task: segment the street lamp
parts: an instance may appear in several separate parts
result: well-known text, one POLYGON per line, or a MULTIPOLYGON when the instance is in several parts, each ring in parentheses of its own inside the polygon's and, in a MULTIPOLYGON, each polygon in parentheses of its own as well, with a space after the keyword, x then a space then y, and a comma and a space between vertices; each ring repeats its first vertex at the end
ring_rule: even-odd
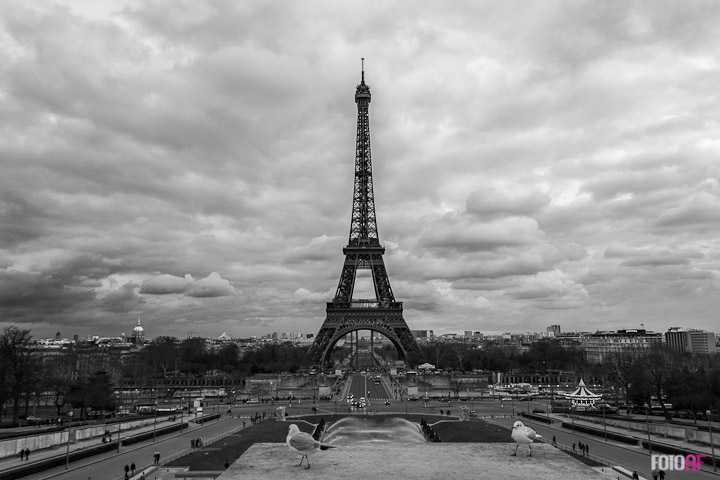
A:
POLYGON ((123 404, 123 391, 121 386, 119 393, 119 399, 120 399, 118 411, 118 418, 117 449, 117 453, 121 452, 120 451, 121 435, 122 411, 123 407, 122 402, 123 404))
POLYGON ((366 393, 366 404, 370 405, 369 404, 369 401, 367 387, 367 369, 364 374, 364 390, 366 393))
POLYGON ((712 428, 711 421, 711 410, 707 409, 706 413, 708 420, 709 435, 711 447, 711 452, 713 464, 713 472, 717 471, 717 463, 715 458, 714 445, 712 428))
POLYGON ((187 389, 185 389, 182 394, 181 397, 181 413, 180 432, 180 436, 183 432, 183 426, 184 406, 184 399, 187 389))
POLYGON ((551 404, 551 398, 549 397, 546 399, 548 400, 547 407, 546 411, 547 423, 550 424, 550 418, 549 416, 551 404))
POLYGON ((151 389, 154 394, 155 402, 154 416, 153 437, 153 442, 155 442, 156 438, 157 415, 158 407, 158 399, 157 392, 155 389, 151 389))
POLYGON ((67 470, 69 466, 69 460, 71 436, 71 432, 73 413, 72 407, 71 405, 69 413, 67 414, 68 418, 68 434, 66 454, 66 460, 65 469, 67 470))
POLYGON ((602 408, 603 419, 604 433, 605 442, 607 442, 607 428, 605 414, 605 406, 604 406, 600 408, 602 408))
POLYGON ((647 402, 644 405, 644 406, 646 410, 646 425, 648 441, 648 446, 650 454, 651 456, 652 454, 652 448, 650 436, 649 425, 649 412, 650 408, 647 402))

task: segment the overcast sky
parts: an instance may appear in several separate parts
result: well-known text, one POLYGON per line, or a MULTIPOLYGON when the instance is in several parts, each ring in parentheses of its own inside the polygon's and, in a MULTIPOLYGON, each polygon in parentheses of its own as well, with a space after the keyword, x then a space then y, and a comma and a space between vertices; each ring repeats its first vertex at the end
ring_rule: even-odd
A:
POLYGON ((542 331, 556 323, 565 331, 684 326, 720 331, 720 60, 720 3, 712 1, 435 2, 257 1, 66 1, 1 2, 0 29, 0 326, 28 327, 36 337, 129 334, 139 317, 148 335, 247 337, 276 331, 318 332, 337 286, 350 227, 356 132, 355 86, 360 82, 360 57, 365 57, 365 79, 371 89, 370 122, 378 230, 392 287, 410 328, 449 332, 542 331))

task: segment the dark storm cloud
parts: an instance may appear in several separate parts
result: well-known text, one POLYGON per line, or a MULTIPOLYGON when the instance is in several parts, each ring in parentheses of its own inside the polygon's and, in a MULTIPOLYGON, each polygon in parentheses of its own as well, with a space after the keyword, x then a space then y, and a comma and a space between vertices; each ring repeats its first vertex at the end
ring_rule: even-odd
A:
POLYGON ((713 2, 591 2, 565 3, 399 2, 358 9, 349 2, 200 3, 191 1, 142 3, 80 1, 48 3, 6 3, 0 6, 0 193, 0 307, 4 320, 21 323, 42 336, 57 332, 108 334, 131 328, 140 316, 150 336, 179 330, 196 334, 245 336, 275 330, 316 331, 337 285, 350 223, 356 130, 354 94, 362 56, 373 97, 370 109, 374 181, 379 231, 394 292, 404 303, 411 327, 441 330, 542 330, 546 324, 563 322, 581 329, 603 324, 623 327, 639 318, 652 318, 658 330, 687 318, 689 326, 712 328, 718 308, 720 204, 717 84, 720 77, 718 22, 720 6, 713 2))

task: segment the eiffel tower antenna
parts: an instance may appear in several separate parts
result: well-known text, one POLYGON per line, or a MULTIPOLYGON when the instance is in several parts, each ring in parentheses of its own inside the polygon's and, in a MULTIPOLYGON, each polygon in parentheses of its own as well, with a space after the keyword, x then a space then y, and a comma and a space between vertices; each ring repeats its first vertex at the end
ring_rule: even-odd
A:
POLYGON ((350 231, 347 245, 343 250, 345 259, 335 295, 332 301, 327 303, 326 318, 313 344, 307 354, 306 361, 320 367, 325 366, 336 343, 348 334, 362 330, 370 330, 372 339, 373 332, 378 332, 388 338, 394 345, 401 359, 406 360, 408 353, 420 352, 416 342, 403 316, 403 304, 395 300, 383 259, 385 248, 380 244, 377 226, 373 188, 369 119, 370 89, 364 78, 364 58, 362 58, 361 83, 356 87, 355 100, 358 107, 353 201, 350 231), (374 287, 375 299, 353 299, 357 271, 361 269, 370 270, 374 287))

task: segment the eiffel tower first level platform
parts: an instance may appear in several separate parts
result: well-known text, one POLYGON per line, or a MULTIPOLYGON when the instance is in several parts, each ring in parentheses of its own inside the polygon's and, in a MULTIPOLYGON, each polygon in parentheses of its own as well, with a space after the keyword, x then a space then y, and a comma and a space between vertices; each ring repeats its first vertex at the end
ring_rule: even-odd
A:
POLYGON ((369 122, 369 105, 371 98, 369 86, 365 84, 363 67, 361 83, 356 87, 355 100, 358 110, 353 203, 349 241, 343 251, 345 259, 334 299, 327 303, 326 318, 308 352, 306 362, 323 367, 327 365, 333 348, 338 341, 353 331, 368 330, 382 334, 393 343, 401 359, 407 359, 409 353, 419 353, 419 348, 403 316, 403 304, 395 300, 383 259, 385 250, 379 241, 374 201, 369 122), (353 299, 358 270, 370 270, 375 294, 375 299, 353 299))

